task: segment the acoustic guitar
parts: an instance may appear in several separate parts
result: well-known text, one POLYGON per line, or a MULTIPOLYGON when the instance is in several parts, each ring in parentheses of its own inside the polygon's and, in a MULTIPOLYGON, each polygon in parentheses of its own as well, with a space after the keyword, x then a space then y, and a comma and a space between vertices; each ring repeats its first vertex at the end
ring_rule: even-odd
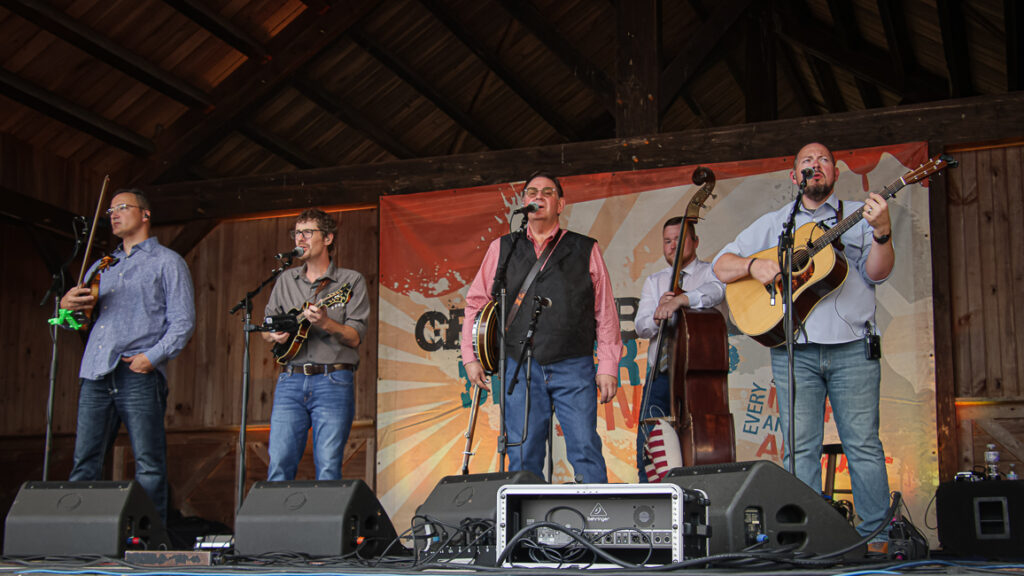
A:
MULTIPOLYGON (((848 263, 832 244, 863 218, 863 206, 828 230, 819 223, 809 222, 796 229, 792 267, 793 273, 794 325, 797 329, 820 301, 842 284, 848 274, 848 263)), ((786 340, 781 275, 767 286, 749 275, 726 285, 726 298, 732 318, 738 329, 763 345, 773 347, 783 344, 786 340)), ((887 200, 904 187, 917 182, 947 167, 955 167, 958 163, 949 156, 941 155, 921 165, 884 188, 879 194, 887 200)), ((778 256, 778 246, 752 254, 754 258, 775 260, 778 256)))
MULTIPOLYGON (((312 324, 301 312, 312 305, 307 301, 300 309, 293 309, 283 315, 285 319, 274 318, 285 324, 295 325, 294 329, 285 330, 291 335, 286 342, 274 344, 272 351, 278 365, 285 365, 297 355, 308 338, 308 333, 312 324)), ((328 294, 313 305, 319 308, 333 308, 346 305, 351 297, 351 284, 347 283, 338 289, 328 294)))

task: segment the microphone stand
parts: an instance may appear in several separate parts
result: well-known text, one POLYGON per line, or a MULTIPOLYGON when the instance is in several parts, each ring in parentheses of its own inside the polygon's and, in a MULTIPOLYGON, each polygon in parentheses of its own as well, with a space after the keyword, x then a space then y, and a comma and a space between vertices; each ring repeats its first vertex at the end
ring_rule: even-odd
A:
POLYGON ((792 267, 795 238, 795 218, 801 204, 807 183, 808 174, 804 173, 799 187, 798 194, 789 217, 779 237, 778 252, 783 289, 784 317, 784 326, 786 337, 787 363, 788 379, 790 391, 789 398, 789 414, 787 432, 787 439, 789 467, 791 473, 796 477, 795 458, 795 405, 796 389, 794 359, 795 332, 793 310, 793 265, 792 267))
MULTIPOLYGON (((43 482, 48 480, 49 462, 52 449, 53 423, 53 416, 55 397, 55 389, 58 371, 59 344, 58 346, 59 325, 54 323, 51 327, 51 338, 52 342, 48 392, 46 411, 46 422, 42 478, 43 482)), ((44 305, 53 294, 54 312, 53 318, 58 318, 60 311, 60 300, 66 289, 66 279, 68 266, 77 258, 82 248, 84 239, 88 236, 88 228, 87 221, 82 217, 75 217, 74 224, 83 225, 80 229, 75 226, 75 243, 70 256, 52 276, 53 280, 49 289, 40 302, 40 306, 44 305)))
POLYGON ((272 270, 270 275, 259 284, 254 290, 247 292, 245 296, 229 310, 229 314, 234 314, 240 310, 244 309, 243 324, 244 341, 242 375, 242 388, 241 419, 238 448, 236 490, 236 515, 244 499, 244 495, 246 475, 246 453, 247 413, 250 391, 250 332, 268 331, 262 326, 252 324, 252 299, 261 292, 263 288, 275 280, 281 273, 292 265, 293 255, 289 254, 281 266, 272 270))
MULTIPOLYGON (((522 447, 528 436, 528 429, 531 400, 531 391, 530 387, 531 381, 533 349, 533 338, 540 315, 546 305, 543 299, 539 296, 534 297, 535 306, 523 342, 523 348, 520 354, 519 363, 510 381, 507 393, 511 395, 518 380, 519 374, 525 363, 525 396, 523 426, 523 431, 519 442, 507 444, 510 446, 522 447)), ((552 439, 550 434, 548 438, 549 454, 549 462, 553 460, 552 439)), ((549 473, 548 482, 551 478, 549 473)))
MULTIPOLYGON (((506 335, 507 283, 507 270, 511 256, 514 252, 520 239, 525 237, 528 219, 524 217, 518 231, 512 233, 512 245, 504 260, 500 262, 496 272, 494 285, 492 289, 492 299, 497 300, 499 304, 498 342, 499 346, 499 355, 498 378, 502 385, 502 392, 504 392, 505 376, 507 361, 507 355, 505 343, 506 335)), ((505 422, 506 399, 504 393, 499 392, 499 434, 497 440, 497 452, 499 456, 499 472, 505 472, 508 441, 506 421, 505 422)), ((495 388, 492 384, 492 393, 495 388)))

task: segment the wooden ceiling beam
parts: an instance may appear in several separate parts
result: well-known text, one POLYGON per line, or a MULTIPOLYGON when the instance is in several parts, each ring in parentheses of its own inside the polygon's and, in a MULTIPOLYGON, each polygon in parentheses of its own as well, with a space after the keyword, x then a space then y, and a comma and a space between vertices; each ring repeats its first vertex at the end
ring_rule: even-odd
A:
POLYGON ((890 56, 897 75, 906 76, 917 70, 917 62, 910 41, 910 36, 906 22, 903 0, 877 0, 878 9, 885 34, 890 56))
POLYGON ((608 112, 614 114, 615 110, 615 87, 613 82, 605 71, 595 65, 550 24, 549 20, 530 3, 519 0, 497 0, 506 11, 549 50, 585 84, 605 107, 608 112))
POLYGON ((1024 7, 1018 0, 1004 0, 1004 14, 1006 45, 1007 89, 1011 91, 1024 90, 1024 7))
POLYGON ((632 0, 618 3, 617 12, 616 42, 615 119, 617 137, 626 137, 658 133, 660 113, 659 99, 661 26, 661 0, 632 0))
POLYGON ((206 2, 195 0, 162 0, 167 4, 218 38, 248 57, 260 60, 270 60, 270 55, 260 42, 251 35, 217 12, 209 7, 206 2))
POLYGON ((321 86, 306 76, 298 74, 292 86, 301 94, 322 109, 353 129, 359 132, 366 138, 399 159, 408 159, 423 156, 401 142, 399 138, 388 131, 357 109, 345 102, 339 97, 329 93, 321 86))
POLYGON ((833 70, 830 65, 813 55, 807 55, 807 62, 810 68, 826 108, 829 113, 836 113, 848 111, 844 100, 833 70))
POLYGON ((352 29, 348 34, 359 46, 416 91, 435 105, 464 130, 492 150, 509 148, 508 144, 503 141, 495 134, 486 128, 477 120, 454 103, 437 89, 420 74, 407 65, 362 30, 352 29))
POLYGON ((745 40, 746 70, 744 75, 743 88, 745 104, 745 121, 749 123, 775 120, 778 116, 778 95, 776 43, 769 7, 764 3, 759 3, 746 12, 742 23, 745 40))
POLYGON ((220 221, 215 219, 203 219, 186 222, 182 228, 174 238, 169 242, 168 247, 184 257, 205 237, 216 228, 220 221))
POLYGON ((154 182, 164 173, 177 171, 179 162, 197 148, 219 141, 226 132, 225 128, 233 124, 237 124, 255 102, 263 101, 273 94, 307 63, 374 8, 380 0, 339 0, 326 9, 317 11, 307 9, 291 22, 269 42, 266 48, 271 57, 268 61, 247 60, 214 89, 211 95, 217 105, 207 110, 191 110, 170 125, 157 139, 158 152, 151 160, 130 167, 122 180, 139 185, 154 182))
POLYGON ((577 141, 581 139, 579 134, 566 118, 549 105, 524 83, 512 69, 503 62, 499 54, 490 48, 478 33, 462 25, 453 12, 445 3, 438 0, 419 0, 433 15, 440 22, 448 29, 450 33, 471 51, 510 89, 565 139, 569 141, 577 141))
POLYGON ((926 73, 920 72, 912 76, 902 76, 895 71, 888 52, 866 44, 856 51, 847 50, 834 41, 836 33, 835 29, 822 22, 807 17, 806 22, 794 22, 793 18, 783 16, 776 19, 778 35, 793 46, 817 57, 827 63, 846 70, 855 76, 859 77, 897 94, 917 93, 928 99, 938 99, 948 95, 948 85, 945 79, 926 73))
POLYGON ((3 5, 14 13, 60 39, 73 45, 103 62, 171 98, 190 107, 208 107, 213 103, 209 96, 205 93, 141 57, 131 52, 69 17, 65 13, 50 6, 47 2, 40 0, 4 0, 3 5))
POLYGON ((820 111, 809 94, 806 84, 798 71, 793 51, 789 44, 776 37, 776 47, 778 58, 778 64, 781 68, 786 81, 793 93, 799 107, 804 116, 818 115, 820 111))
POLYGON ((10 98, 41 113, 131 154, 142 156, 150 155, 155 149, 154 142, 104 117, 48 91, 33 85, 0 67, 0 92, 10 98))
POLYGON ((4 185, 0 185, 0 215, 32 226, 40 228, 69 239, 74 239, 75 235, 73 225, 74 220, 80 216, 65 209, 20 193, 4 185))
MULTIPOLYGON (((857 28, 854 9, 851 0, 827 0, 833 22, 837 24, 836 29, 838 33, 837 38, 845 50, 858 51, 866 44, 857 28)), ((876 108, 882 106, 882 99, 878 87, 862 78, 855 76, 854 80, 861 98, 864 108, 876 108)))
POLYGON ((665 112, 687 84, 705 64, 707 60, 735 23, 751 4, 751 0, 729 0, 719 2, 713 14, 707 19, 662 72, 659 102, 661 114, 665 112))
POLYGON ((962 97, 974 95, 974 91, 971 78, 970 59, 968 51, 966 26, 964 18, 965 16, 959 0, 937 0, 936 5, 951 89, 951 97, 962 97))
POLYGON ((736 161, 791 155, 800 144, 828 136, 830 147, 838 150, 912 141, 940 142, 948 146, 1020 137, 1019 126, 1024 125, 1024 92, 827 115, 627 138, 381 163, 186 183, 144 188, 162 218, 175 223, 204 218, 222 218, 298 209, 313 205, 376 205, 380 196, 476 186, 516 181, 534 170, 544 170, 562 176, 736 161))
POLYGON ((283 159, 300 169, 309 169, 325 167, 328 163, 318 159, 308 152, 296 145, 265 130, 249 120, 241 124, 239 131, 247 138, 270 152, 283 159))

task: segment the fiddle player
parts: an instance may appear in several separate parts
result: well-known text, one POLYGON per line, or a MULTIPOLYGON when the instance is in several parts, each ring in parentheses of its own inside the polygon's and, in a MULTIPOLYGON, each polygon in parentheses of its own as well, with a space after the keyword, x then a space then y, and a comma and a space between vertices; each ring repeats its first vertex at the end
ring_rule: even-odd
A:
POLYGON ((60 308, 76 311, 92 310, 91 328, 80 368, 80 387, 72 481, 101 480, 104 458, 122 422, 127 430, 136 464, 135 479, 147 493, 165 522, 167 516, 168 494, 164 419, 168 392, 166 373, 167 362, 182 351, 194 330, 195 316, 192 280, 186 263, 176 252, 161 245, 156 237, 150 235, 151 205, 139 189, 119 190, 112 199, 108 210, 114 235, 122 242, 111 254, 116 262, 100 274, 98 299, 88 287, 73 287, 61 299, 60 308))
POLYGON ((667 366, 657 366, 656 354, 662 325, 683 307, 698 309, 715 307, 723 301, 725 294, 725 285, 714 276, 711 264, 697 258, 696 253, 699 241, 693 222, 685 222, 686 232, 680 259, 683 292, 677 295, 672 290, 672 274, 683 223, 683 217, 674 217, 664 223, 662 235, 662 251, 668 266, 650 275, 645 281, 635 318, 636 333, 641 337, 649 339, 647 371, 657 370, 656 375, 644 395, 647 400, 644 411, 640 418, 637 431, 637 465, 639 482, 644 483, 648 481, 644 453, 645 442, 650 432, 650 426, 642 423, 647 419, 671 416, 671 394, 667 366))
MULTIPOLYGON (((804 170, 809 170, 805 192, 796 212, 795 227, 814 221, 831 226, 863 206, 863 219, 841 236, 841 251, 850 266, 844 283, 821 300, 808 315, 797 337, 794 353, 794 370, 797 394, 795 400, 795 476, 817 491, 821 491, 821 457, 826 398, 830 401, 835 422, 848 461, 855 507, 862 521, 856 528, 863 537, 888 523, 889 487, 883 447, 879 437, 880 363, 877 356, 867 357, 862 341, 874 334, 875 287, 887 279, 895 262, 888 205, 883 197, 873 192, 862 202, 841 202, 833 192, 839 172, 830 149, 819 143, 805 144, 795 157, 791 180, 796 186, 804 170)), ((751 255, 774 246, 793 208, 792 203, 759 218, 722 249, 714 261, 714 271, 721 280, 728 283, 750 276, 767 286, 781 274, 778 260, 755 258, 751 255)), ((782 422, 789 422, 790 392, 786 346, 770 349, 773 374, 782 422)), ((869 546, 882 549, 887 536, 884 531, 869 546)), ((785 462, 789 464, 787 444, 785 462)))
MULTIPOLYGON (((462 358, 470 383, 489 390, 482 365, 473 352, 472 325, 491 295, 499 262, 508 262, 507 279, 511 315, 512 302, 529 273, 550 245, 551 253, 522 300, 523 306, 514 318, 506 338, 507 364, 504 382, 507 389, 519 363, 535 297, 546 298, 552 303, 540 315, 535 334, 531 369, 529 427, 524 445, 508 448, 509 470, 528 470, 542 478, 552 407, 557 415, 566 443, 566 451, 576 477, 587 483, 606 483, 607 475, 601 439, 597 432, 597 403, 609 403, 617 392, 621 340, 618 315, 606 266, 595 239, 560 228, 559 217, 566 204, 561 184, 554 177, 538 173, 528 179, 523 190, 524 202, 535 203, 540 209, 528 214, 527 232, 514 246, 511 234, 492 241, 468 292, 461 342, 462 358), (598 364, 595 370, 593 357, 596 340, 598 364)), ((519 443, 524 436, 523 423, 526 397, 525 370, 521 370, 512 394, 507 398, 505 419, 510 443, 519 443)))
MULTIPOLYGON (((268 450, 269 456, 268 481, 293 481, 305 449, 309 429, 313 434, 313 454, 317 480, 341 480, 344 451, 354 417, 354 372, 359 362, 358 348, 366 334, 369 305, 365 281, 361 273, 336 266, 331 257, 337 221, 321 209, 311 208, 299 214, 290 235, 303 252, 298 258, 303 264, 283 272, 275 284, 265 310, 268 317, 293 309, 302 310, 302 316, 310 322, 309 338, 279 374, 274 394, 268 450), (351 295, 347 305, 330 308, 311 305, 303 309, 304 302, 313 303, 347 284, 351 285, 351 295)), ((286 332, 262 332, 263 339, 273 343, 285 343, 292 337, 286 332)))

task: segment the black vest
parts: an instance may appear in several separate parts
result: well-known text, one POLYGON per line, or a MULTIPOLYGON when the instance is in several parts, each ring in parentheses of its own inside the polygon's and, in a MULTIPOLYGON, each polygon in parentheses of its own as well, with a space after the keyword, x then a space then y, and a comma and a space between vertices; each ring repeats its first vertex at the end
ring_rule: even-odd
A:
MULTIPOLYGON (((549 298, 553 304, 541 313, 534 335, 533 356, 540 364, 545 365, 566 359, 593 355, 596 331, 594 288, 590 276, 590 256, 596 240, 573 232, 563 231, 562 238, 554 249, 545 267, 540 272, 524 298, 519 311, 507 335, 506 344, 507 354, 514 360, 519 360, 524 339, 535 307, 534 296, 549 298)), ((508 311, 512 310, 512 302, 537 259, 532 243, 525 237, 520 239, 509 260, 507 276, 509 298, 508 311)), ((507 235, 502 237, 499 263, 504 261, 512 247, 512 237, 507 235)))

